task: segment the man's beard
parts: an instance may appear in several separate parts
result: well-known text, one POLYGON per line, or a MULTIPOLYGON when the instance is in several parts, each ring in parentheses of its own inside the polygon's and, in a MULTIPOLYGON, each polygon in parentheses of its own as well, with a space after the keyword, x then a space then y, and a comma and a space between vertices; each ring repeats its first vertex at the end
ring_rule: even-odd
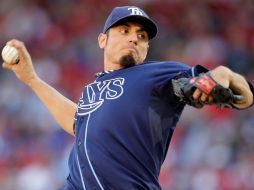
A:
POLYGON ((136 65, 137 63, 133 56, 134 55, 128 54, 130 55, 125 55, 120 58, 119 62, 122 67, 125 68, 131 67, 136 65))

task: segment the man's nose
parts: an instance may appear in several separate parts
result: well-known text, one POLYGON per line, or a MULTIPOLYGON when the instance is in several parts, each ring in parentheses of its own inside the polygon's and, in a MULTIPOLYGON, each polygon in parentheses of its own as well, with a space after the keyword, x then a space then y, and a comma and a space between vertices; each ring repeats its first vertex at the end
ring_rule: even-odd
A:
POLYGON ((129 42, 134 43, 136 45, 138 41, 138 37, 136 33, 130 33, 129 38, 129 42))

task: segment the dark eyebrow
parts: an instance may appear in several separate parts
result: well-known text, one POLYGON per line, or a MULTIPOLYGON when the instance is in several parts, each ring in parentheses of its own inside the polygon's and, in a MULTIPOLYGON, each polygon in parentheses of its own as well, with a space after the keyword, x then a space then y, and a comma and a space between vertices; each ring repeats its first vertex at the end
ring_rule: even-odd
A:
MULTIPOLYGON (((138 32, 147 32, 143 26, 141 26, 141 28, 136 31, 138 32)), ((122 26, 130 27, 130 24, 126 23, 123 23, 119 26, 123 25, 122 26)))

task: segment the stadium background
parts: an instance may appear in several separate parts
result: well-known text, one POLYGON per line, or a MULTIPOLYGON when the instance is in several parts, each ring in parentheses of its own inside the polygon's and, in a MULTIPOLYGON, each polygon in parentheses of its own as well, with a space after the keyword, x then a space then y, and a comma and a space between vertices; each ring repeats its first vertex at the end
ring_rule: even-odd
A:
MULTIPOLYGON (((228 66, 233 70, 245 75, 249 81, 254 82, 254 1, 250 0, 125 0, 121 1, 107 0, 0 0, 0 40, 1 48, 10 38, 17 38, 25 42, 32 56, 37 71, 43 79, 76 103, 84 85, 94 79, 94 73, 102 70, 102 52, 97 45, 97 36, 102 29, 105 19, 113 7, 119 5, 137 5, 144 9, 158 24, 159 30, 158 37, 151 42, 149 58, 153 60, 174 60, 183 62, 190 65, 199 64, 212 68, 220 64, 228 66)), ((213 107, 198 110, 187 107, 179 123, 161 172, 160 181, 164 190, 254 190, 254 126, 253 107, 245 111, 227 110, 218 111, 213 107)), ((42 190, 56 189, 62 185, 68 173, 67 162, 68 156, 73 139, 61 130, 51 116, 30 89, 18 81, 11 72, 0 68, 0 190, 42 190)))

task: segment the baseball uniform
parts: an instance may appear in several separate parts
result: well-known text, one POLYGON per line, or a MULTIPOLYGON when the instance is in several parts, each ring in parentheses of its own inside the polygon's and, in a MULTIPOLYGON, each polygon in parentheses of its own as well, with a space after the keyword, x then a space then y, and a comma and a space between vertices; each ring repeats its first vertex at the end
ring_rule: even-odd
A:
POLYGON ((147 62, 132 67, 101 73, 93 83, 86 85, 79 101, 77 111, 75 117, 75 142, 69 160, 69 164, 70 174, 68 178, 68 189, 116 189, 159 190, 160 186, 158 180, 161 166, 165 158, 171 138, 184 106, 175 95, 172 89, 171 79, 181 77, 190 77, 208 71, 201 66, 191 67, 180 63, 172 62, 147 62))

